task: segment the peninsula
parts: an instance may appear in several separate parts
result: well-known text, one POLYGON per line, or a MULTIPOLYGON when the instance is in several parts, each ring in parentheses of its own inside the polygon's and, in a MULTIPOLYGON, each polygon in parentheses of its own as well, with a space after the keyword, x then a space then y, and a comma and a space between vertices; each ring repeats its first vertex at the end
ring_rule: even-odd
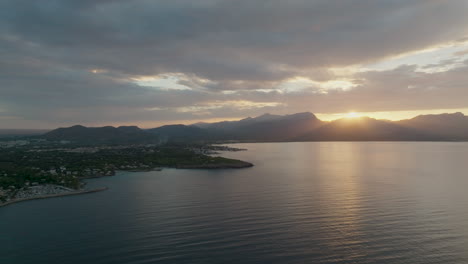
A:
POLYGON ((189 169, 211 169, 244 168, 254 166, 251 163, 217 156, 218 151, 239 151, 239 149, 201 144, 176 145, 172 144, 129 144, 107 145, 92 145, 74 144, 67 142, 57 142, 34 138, 17 140, 0 148, 0 206, 14 202, 35 199, 79 194, 99 191, 105 189, 91 190, 86 188, 83 179, 115 175, 116 171, 143 171, 160 170, 164 167, 168 168, 189 169))

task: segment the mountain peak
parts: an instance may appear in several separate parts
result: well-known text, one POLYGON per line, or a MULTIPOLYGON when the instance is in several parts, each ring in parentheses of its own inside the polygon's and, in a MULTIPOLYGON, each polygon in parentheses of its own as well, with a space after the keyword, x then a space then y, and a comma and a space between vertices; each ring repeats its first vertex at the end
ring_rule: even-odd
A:
POLYGON ((410 120, 441 120, 454 119, 458 120, 459 119, 463 119, 467 117, 462 113, 460 112, 457 112, 453 113, 436 114, 422 115, 417 116, 410 120))
POLYGON ((74 125, 70 127, 67 128, 72 129, 84 129, 88 128, 82 125, 74 125))
POLYGON ((305 119, 316 118, 316 117, 313 113, 309 112, 302 112, 300 113, 293 114, 284 116, 286 117, 301 118, 305 119))
POLYGON ((253 118, 253 120, 258 121, 266 121, 284 119, 307 119, 316 118, 316 117, 313 113, 309 112, 302 112, 298 113, 285 115, 275 115, 268 113, 266 113, 260 116, 253 118))
POLYGON ((117 130, 125 132, 133 133, 137 133, 141 131, 143 131, 137 126, 120 126, 116 128, 118 129, 117 130))
POLYGON ((47 133, 42 136, 44 138, 52 141, 63 140, 67 140, 75 142, 100 143, 122 142, 131 143, 146 141, 151 139, 151 136, 136 126, 123 126, 116 128, 112 126, 96 127, 87 127, 80 125, 76 125, 68 128, 58 128, 47 133))
POLYGON ((269 113, 266 113, 262 115, 254 118, 253 119, 257 121, 265 121, 277 119, 283 117, 279 115, 273 115, 269 113))

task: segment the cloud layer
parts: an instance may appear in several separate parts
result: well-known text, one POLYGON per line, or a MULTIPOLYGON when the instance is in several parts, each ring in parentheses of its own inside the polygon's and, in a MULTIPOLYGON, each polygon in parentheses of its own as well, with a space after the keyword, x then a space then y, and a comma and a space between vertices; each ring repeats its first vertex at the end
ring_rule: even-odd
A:
POLYGON ((24 127, 66 125, 76 123, 94 124, 117 123, 147 124, 185 120, 240 117, 264 112, 289 113, 301 111, 328 112, 345 112, 355 108, 361 111, 381 111, 468 107, 468 40, 468 2, 464 0, 345 0, 285 1, 203 0, 198 1, 180 0, 162 1, 146 0, 5 0, 0 2, 0 127, 24 127), (428 49, 440 49, 440 58, 435 57, 431 66, 414 63, 380 71, 367 66, 400 56, 407 56, 428 49), (155 80, 151 86, 145 86, 136 80, 150 78, 155 80), (459 51, 446 54, 447 45, 460 47, 459 51), (300 85, 293 85, 296 79, 310 80, 300 85), (424 70, 433 67, 443 70, 432 71, 424 70))

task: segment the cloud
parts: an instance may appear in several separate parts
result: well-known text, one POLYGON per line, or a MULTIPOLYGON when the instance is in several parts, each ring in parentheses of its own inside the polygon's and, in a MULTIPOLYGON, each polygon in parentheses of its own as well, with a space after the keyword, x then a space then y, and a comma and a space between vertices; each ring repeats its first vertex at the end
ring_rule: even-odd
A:
POLYGON ((101 68, 132 75, 151 74, 170 72, 189 73, 212 80, 273 80, 285 78, 299 68, 318 68, 356 64, 419 49, 457 38, 467 32, 466 1, 380 1, 359 0, 355 1, 305 1, 299 0, 285 1, 205 1, 86 1, 40 0, 32 2, 23 0, 6 0, 1 3, 2 31, 22 41, 37 45, 35 52, 54 60, 76 66, 101 68))
POLYGON ((257 114, 261 111, 291 112, 308 110, 336 112, 351 107, 372 111, 405 108, 429 108, 434 106, 462 105, 462 100, 467 98, 464 89, 466 66, 460 64, 439 73, 422 73, 409 66, 381 72, 371 71, 345 76, 335 73, 334 68, 357 67, 407 53, 462 39, 468 35, 467 1, 463 0, 358 0, 354 1, 330 0, 253 1, 241 0, 133 0, 2 0, 0 6, 0 108, 4 109, 0 116, 17 117, 17 121, 2 122, 2 126, 27 126, 42 121, 52 125, 74 122, 115 122, 175 120, 186 120, 197 118, 194 113, 177 111, 203 105, 209 117, 238 117, 257 114), (137 79, 156 79, 162 76, 174 76, 175 83, 191 88, 186 90, 166 89, 155 82, 154 87, 138 85, 137 79), (281 85, 296 77, 312 80, 313 85, 297 91, 281 90, 281 85), (253 102, 262 107, 241 109, 227 106, 234 101, 253 102), (209 102, 225 102, 226 106, 210 109, 209 102), (324 90, 320 85, 327 84, 326 92, 317 93, 317 89, 324 90), (151 108, 165 110, 147 111, 151 108))
POLYGON ((461 56, 468 55, 468 49, 461 51, 455 53, 454 55, 457 56, 461 56))
POLYGON ((418 67, 414 65, 405 65, 395 69, 384 71, 369 71, 358 74, 356 82, 358 86, 350 90, 331 90, 325 94, 310 94, 299 93, 295 96, 290 96, 289 102, 299 108, 309 105, 309 109, 317 112, 334 113, 347 112, 351 110, 362 112, 385 111, 416 110, 443 109, 466 108, 468 95, 468 66, 465 62, 464 66, 452 69, 442 72, 435 72, 431 73, 418 71, 418 67))

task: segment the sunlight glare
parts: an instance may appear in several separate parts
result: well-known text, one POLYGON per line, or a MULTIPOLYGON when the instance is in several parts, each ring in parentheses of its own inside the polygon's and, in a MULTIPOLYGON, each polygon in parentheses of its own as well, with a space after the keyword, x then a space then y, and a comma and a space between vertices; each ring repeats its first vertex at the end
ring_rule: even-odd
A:
POLYGON ((357 113, 355 112, 354 112, 350 112, 346 114, 346 118, 356 118, 361 116, 357 113))

